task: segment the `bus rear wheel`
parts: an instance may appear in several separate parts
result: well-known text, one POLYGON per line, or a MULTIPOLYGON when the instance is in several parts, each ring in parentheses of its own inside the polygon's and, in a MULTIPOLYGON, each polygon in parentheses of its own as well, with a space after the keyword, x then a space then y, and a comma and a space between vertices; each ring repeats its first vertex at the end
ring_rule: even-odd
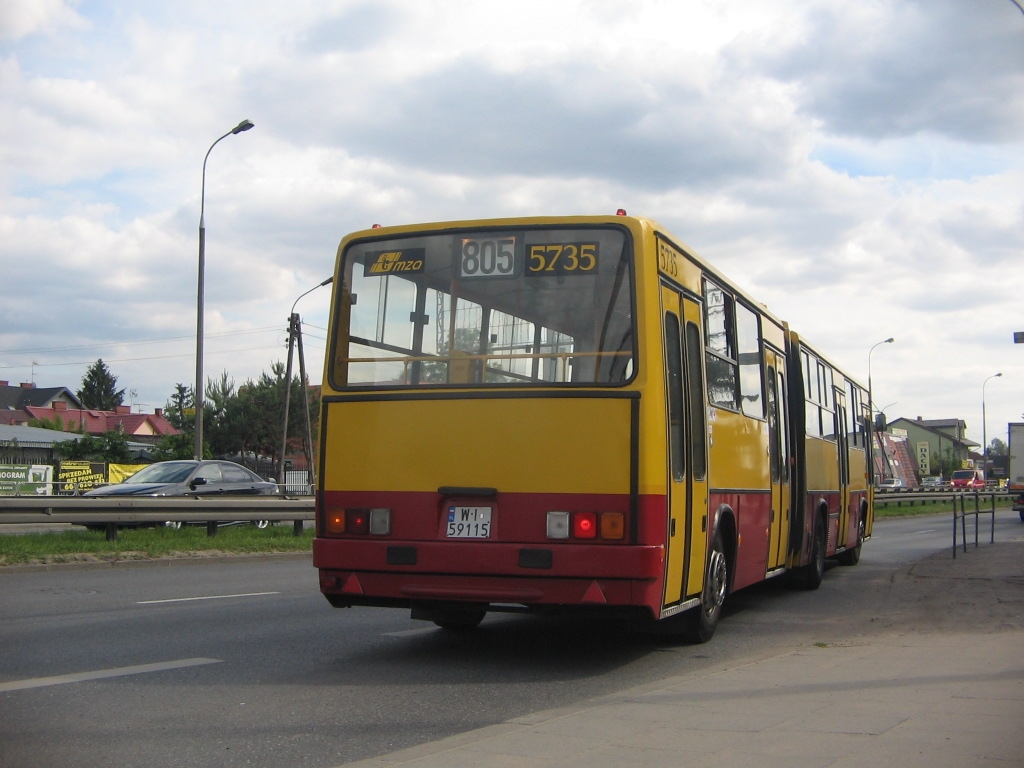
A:
POLYGON ((837 556, 839 563, 844 566, 855 566, 859 561, 864 538, 865 528, 865 523, 862 517, 858 525, 857 534, 857 538, 855 546, 847 549, 837 556))
POLYGON ((826 540, 827 532, 824 516, 818 515, 815 525, 811 547, 811 555, 810 562, 795 572, 797 585, 806 590, 816 590, 822 582, 825 570, 825 554, 827 544, 826 540))
POLYGON ((725 550, 723 534, 716 530, 711 552, 700 605, 688 612, 687 639, 695 643, 706 643, 713 637, 720 619, 728 585, 728 562, 725 550))

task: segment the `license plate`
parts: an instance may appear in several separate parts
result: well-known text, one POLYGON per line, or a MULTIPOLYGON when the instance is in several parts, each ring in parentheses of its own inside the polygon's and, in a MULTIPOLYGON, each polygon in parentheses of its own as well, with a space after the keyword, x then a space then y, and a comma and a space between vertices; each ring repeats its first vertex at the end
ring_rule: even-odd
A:
POLYGON ((448 510, 447 537, 454 538, 489 538, 491 530, 491 517, 492 509, 488 507, 460 506, 450 506, 448 510))

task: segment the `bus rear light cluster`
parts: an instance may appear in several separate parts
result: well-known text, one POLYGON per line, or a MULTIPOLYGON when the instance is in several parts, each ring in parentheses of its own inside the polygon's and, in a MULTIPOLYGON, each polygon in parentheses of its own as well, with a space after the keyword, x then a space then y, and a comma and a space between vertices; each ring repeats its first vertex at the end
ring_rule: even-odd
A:
POLYGON ((326 518, 326 529, 329 534, 375 535, 389 535, 391 531, 391 510, 387 508, 351 508, 330 511, 326 518))
POLYGON ((625 531, 624 514, 616 512, 581 512, 549 511, 547 515, 547 538, 552 539, 589 539, 620 540, 624 538, 625 531))

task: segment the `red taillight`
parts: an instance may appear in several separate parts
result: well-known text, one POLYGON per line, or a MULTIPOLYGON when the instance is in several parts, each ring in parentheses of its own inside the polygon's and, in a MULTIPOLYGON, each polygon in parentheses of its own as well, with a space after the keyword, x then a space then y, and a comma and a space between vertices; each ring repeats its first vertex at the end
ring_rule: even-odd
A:
POLYGON ((334 535, 363 535, 386 536, 391 534, 391 510, 387 508, 349 508, 345 509, 334 509, 328 510, 324 517, 324 522, 326 533, 334 535))
POLYGON ((345 514, 346 520, 345 524, 347 533, 354 534, 368 534, 370 529, 370 511, 367 509, 346 509, 345 514))
POLYGON ((618 512, 583 512, 551 511, 547 512, 546 532, 547 538, 558 540, 583 539, 599 539, 608 541, 623 540, 625 536, 625 514, 618 512))
POLYGON ((597 519, 596 513, 590 512, 578 512, 572 515, 573 531, 573 537, 584 539, 596 538, 598 530, 597 519))

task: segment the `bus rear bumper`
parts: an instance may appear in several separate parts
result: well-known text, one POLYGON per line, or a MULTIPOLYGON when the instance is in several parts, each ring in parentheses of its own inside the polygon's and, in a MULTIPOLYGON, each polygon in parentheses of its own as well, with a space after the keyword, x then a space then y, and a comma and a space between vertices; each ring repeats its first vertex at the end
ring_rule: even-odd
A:
POLYGON ((314 564, 319 570, 321 591, 334 607, 344 607, 360 605, 414 608, 418 603, 463 603, 488 606, 515 605, 538 609, 544 607, 645 608, 655 615, 660 608, 663 549, 657 546, 606 546, 572 545, 553 547, 467 542, 385 542, 368 548, 366 541, 316 539, 314 543, 314 564), (453 572, 453 562, 459 562, 459 572, 453 572), (459 558, 452 557, 453 547, 458 549, 459 558))

